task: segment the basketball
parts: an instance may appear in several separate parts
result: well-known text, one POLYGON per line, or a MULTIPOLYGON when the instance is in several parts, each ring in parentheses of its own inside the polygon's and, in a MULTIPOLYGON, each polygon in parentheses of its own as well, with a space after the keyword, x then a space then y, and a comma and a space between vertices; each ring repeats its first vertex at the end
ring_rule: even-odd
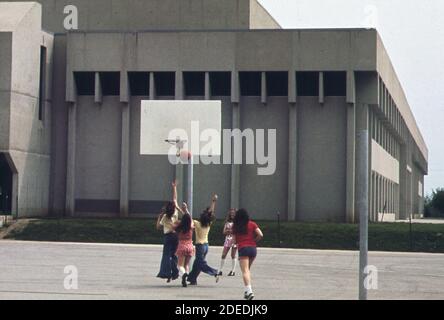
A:
POLYGON ((190 151, 186 150, 182 150, 180 153, 179 157, 180 157, 181 162, 185 163, 189 163, 188 162, 191 158, 192 157, 192 153, 190 151))

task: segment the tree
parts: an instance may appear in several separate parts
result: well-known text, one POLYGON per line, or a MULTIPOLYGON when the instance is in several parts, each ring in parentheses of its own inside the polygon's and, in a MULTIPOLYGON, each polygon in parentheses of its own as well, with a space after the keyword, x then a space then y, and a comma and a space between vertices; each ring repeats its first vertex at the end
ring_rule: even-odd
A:
POLYGON ((429 217, 434 216, 444 216, 444 188, 438 188, 432 192, 432 195, 425 198, 425 215, 429 217))

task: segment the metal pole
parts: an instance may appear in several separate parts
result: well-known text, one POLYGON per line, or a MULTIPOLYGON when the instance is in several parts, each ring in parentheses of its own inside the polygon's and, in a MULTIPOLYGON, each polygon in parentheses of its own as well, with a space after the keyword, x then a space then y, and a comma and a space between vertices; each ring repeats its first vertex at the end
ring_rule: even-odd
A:
POLYGON ((193 216, 193 183, 194 179, 193 174, 194 176, 193 167, 193 156, 190 151, 188 160, 188 164, 187 183, 187 199, 189 210, 192 218, 193 216))
POLYGON ((278 246, 281 247, 281 237, 280 222, 280 212, 277 212, 278 226, 278 246))
POLYGON ((367 290, 365 286, 365 276, 366 278, 365 270, 368 264, 368 228, 369 206, 369 179, 368 175, 369 161, 369 153, 368 130, 361 130, 357 136, 357 155, 358 159, 357 164, 357 177, 358 181, 357 186, 357 206, 360 222, 360 241, 359 270, 359 300, 367 300, 367 290))
POLYGON ((413 247, 412 230, 412 215, 410 215, 409 220, 409 235, 410 247, 410 251, 413 252, 413 247))

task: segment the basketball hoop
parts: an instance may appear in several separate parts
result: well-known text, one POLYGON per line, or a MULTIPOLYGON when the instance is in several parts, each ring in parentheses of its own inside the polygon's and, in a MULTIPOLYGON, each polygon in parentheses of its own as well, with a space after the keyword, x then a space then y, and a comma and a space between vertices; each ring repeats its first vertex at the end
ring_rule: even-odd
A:
MULTIPOLYGON (((167 139, 164 141, 172 145, 176 146, 177 152, 176 151, 176 156, 182 158, 182 150, 184 146, 187 141, 188 140, 181 140, 178 136, 178 138, 173 140, 167 139)), ((187 156, 185 159, 189 159, 187 156)), ((191 156, 191 153, 190 154, 191 156)))

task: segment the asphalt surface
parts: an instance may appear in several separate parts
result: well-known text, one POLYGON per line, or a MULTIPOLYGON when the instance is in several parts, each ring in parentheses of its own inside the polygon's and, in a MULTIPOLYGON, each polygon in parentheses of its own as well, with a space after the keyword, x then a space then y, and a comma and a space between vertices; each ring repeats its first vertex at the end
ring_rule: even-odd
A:
MULTIPOLYGON (((139 299, 158 300, 201 299, 240 300, 243 295, 243 286, 239 268, 236 277, 223 277, 217 285, 213 277, 203 274, 199 278, 197 287, 182 288, 178 281, 171 284, 155 277, 158 271, 161 254, 161 247, 148 245, 113 245, 0 241, 0 299, 139 299), (66 290, 64 286, 66 276, 73 275, 64 273, 66 266, 75 266, 78 273, 78 289, 66 290)), ((257 300, 266 299, 292 300, 331 299, 356 299, 358 295, 358 252, 273 249, 259 248, 258 257, 252 269, 253 287, 257 300)), ((444 254, 402 253, 391 253, 371 252, 368 262, 378 268, 377 279, 378 289, 369 291, 369 299, 444 299, 444 254)), ((221 247, 211 247, 207 259, 210 265, 217 268, 219 264, 221 251, 221 247)), ((232 263, 227 260, 225 269, 226 273, 232 263)))

